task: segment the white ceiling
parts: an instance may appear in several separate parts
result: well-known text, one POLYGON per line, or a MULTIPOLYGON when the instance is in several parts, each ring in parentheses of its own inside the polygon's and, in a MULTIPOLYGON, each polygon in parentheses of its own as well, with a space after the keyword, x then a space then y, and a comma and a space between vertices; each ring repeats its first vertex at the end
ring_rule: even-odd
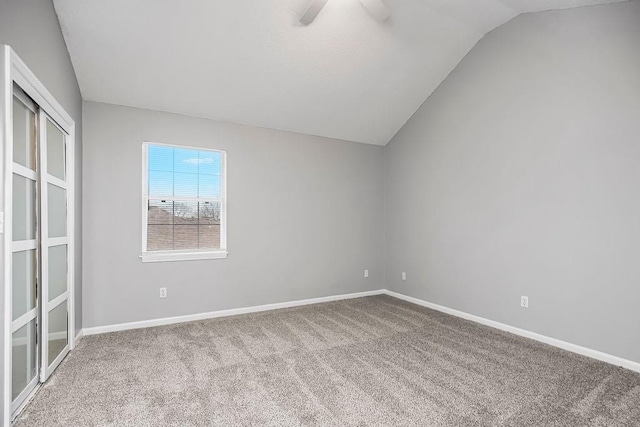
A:
POLYGON ((312 24, 304 27, 298 20, 311 0, 53 0, 84 99, 176 113, 373 144, 385 145, 482 36, 520 13, 621 1, 613 0, 384 0, 391 11, 391 19, 381 23, 374 20, 357 0, 330 0, 312 24))

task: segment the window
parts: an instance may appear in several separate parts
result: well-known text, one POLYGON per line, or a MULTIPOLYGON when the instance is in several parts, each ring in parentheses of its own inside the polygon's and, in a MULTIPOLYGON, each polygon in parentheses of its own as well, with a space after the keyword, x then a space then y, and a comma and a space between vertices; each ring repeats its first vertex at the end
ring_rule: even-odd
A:
POLYGON ((226 258, 226 152, 217 150, 209 150, 151 143, 143 143, 143 214, 142 259, 145 262, 226 258))

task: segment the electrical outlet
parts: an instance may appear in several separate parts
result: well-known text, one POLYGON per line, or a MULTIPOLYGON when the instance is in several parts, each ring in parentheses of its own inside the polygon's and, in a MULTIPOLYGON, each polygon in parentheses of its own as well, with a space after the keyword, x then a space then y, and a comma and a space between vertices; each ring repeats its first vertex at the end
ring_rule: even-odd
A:
POLYGON ((403 281, 406 281, 406 272, 402 272, 401 276, 403 281))
POLYGON ((160 298, 166 298, 167 296, 167 289, 165 286, 164 288, 160 288, 160 298))
POLYGON ((521 296, 521 307, 526 308, 528 308, 529 307, 528 296, 521 296))
POLYGON ((369 276, 369 270, 364 270, 364 278, 368 278, 369 276))

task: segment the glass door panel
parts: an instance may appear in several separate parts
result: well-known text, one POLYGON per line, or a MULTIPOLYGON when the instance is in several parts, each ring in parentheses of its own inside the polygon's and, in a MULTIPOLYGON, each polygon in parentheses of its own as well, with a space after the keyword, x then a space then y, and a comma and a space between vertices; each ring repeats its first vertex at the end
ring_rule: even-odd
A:
POLYGON ((66 225, 67 227, 67 203, 66 190, 56 185, 50 183, 47 184, 48 190, 48 237, 65 237, 67 234, 66 225))
POLYGON ((36 210, 37 206, 36 185, 36 181, 18 174, 14 172, 13 177, 13 205, 12 209, 13 223, 12 229, 14 241, 25 240, 32 240, 36 239, 36 210))
POLYGON ((48 361, 54 361, 59 356, 68 344, 68 313, 66 300, 49 312, 49 317, 47 338, 48 344, 48 361))
POLYGON ((36 351, 37 345, 37 326, 35 318, 12 334, 12 400, 14 400, 26 391, 29 385, 35 381, 37 385, 37 375, 38 367, 37 358, 38 352, 36 351))
POLYGON ((37 249, 14 252, 12 258, 12 320, 16 320, 27 313, 37 308, 36 282, 37 278, 37 249))
POLYGON ((67 271, 67 245, 60 245, 58 246, 53 246, 49 248, 48 267, 49 265, 49 285, 48 300, 51 301, 63 294, 67 291, 68 280, 67 271))
POLYGON ((64 181, 65 177, 66 160, 65 157, 65 134, 56 126, 51 121, 47 121, 47 168, 49 174, 64 181))
MULTIPOLYGON (((13 100, 13 161, 18 164, 32 170, 36 170, 36 118, 35 109, 32 105, 28 107, 25 103, 30 103, 25 94, 21 94, 19 99, 16 95, 13 100)), ((17 89, 18 93, 23 91, 17 89)))

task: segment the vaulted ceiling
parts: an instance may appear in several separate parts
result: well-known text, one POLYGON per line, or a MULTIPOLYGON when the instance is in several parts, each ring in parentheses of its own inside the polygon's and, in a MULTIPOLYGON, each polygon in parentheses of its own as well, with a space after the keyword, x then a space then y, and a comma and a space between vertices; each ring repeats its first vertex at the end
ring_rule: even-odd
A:
POLYGON ((53 0, 84 99, 182 114, 373 144, 385 145, 482 36, 521 13, 616 2, 621 0, 383 0, 391 11, 391 17, 382 23, 373 19, 357 0, 329 0, 314 22, 305 27, 298 21, 311 0, 53 0))

